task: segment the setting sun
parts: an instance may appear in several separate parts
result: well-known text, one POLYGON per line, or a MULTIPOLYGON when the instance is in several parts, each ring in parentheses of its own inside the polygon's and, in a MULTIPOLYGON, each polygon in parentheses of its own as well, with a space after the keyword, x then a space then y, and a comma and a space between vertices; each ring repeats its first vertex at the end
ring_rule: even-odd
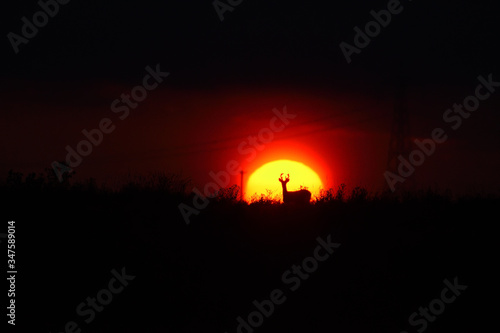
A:
POLYGON ((277 194, 281 200, 282 193, 282 187, 278 179, 282 173, 290 175, 290 181, 287 185, 288 191, 297 191, 301 187, 306 188, 311 192, 313 197, 317 196, 323 184, 317 173, 309 167, 302 163, 296 161, 286 160, 277 160, 263 165, 251 174, 248 180, 245 192, 245 199, 249 201, 254 194, 260 195, 262 194, 267 195, 267 190, 271 190, 273 197, 277 194))

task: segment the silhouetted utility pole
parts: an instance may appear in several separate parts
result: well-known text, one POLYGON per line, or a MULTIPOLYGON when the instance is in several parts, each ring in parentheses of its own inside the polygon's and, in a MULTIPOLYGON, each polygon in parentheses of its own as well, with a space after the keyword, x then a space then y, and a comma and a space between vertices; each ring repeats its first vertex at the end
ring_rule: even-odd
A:
MULTIPOLYGON (((387 171, 398 174, 398 167, 400 162, 398 158, 400 155, 407 160, 412 148, 412 143, 410 139, 410 128, 408 106, 406 91, 406 81, 400 77, 397 83, 395 95, 394 114, 392 125, 388 152, 387 171)), ((414 187, 414 174, 403 182, 397 184, 396 189, 410 189, 414 187)), ((385 183, 387 189, 388 185, 389 184, 385 183)))
POLYGON ((243 201, 243 176, 244 172, 242 169, 240 172, 241 178, 240 193, 240 201, 243 201))

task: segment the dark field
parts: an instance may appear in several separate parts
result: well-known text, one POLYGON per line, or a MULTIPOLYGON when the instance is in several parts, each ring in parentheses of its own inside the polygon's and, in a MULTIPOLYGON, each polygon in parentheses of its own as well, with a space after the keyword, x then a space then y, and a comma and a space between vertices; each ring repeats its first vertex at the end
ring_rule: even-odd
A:
POLYGON ((104 189, 91 181, 72 184, 68 181, 61 184, 37 176, 25 177, 11 173, 1 187, 5 216, 16 218, 18 277, 16 294, 18 329, 57 332, 73 332, 172 332, 418 332, 476 332, 490 317, 486 301, 491 300, 494 285, 490 284, 497 251, 494 228, 498 220, 499 197, 480 195, 457 197, 429 190, 395 195, 366 193, 362 190, 345 193, 337 189, 307 207, 285 205, 264 199, 251 205, 234 200, 238 189, 234 187, 215 198, 187 226, 177 206, 183 202, 190 204, 192 198, 186 193, 187 183, 175 177, 158 177, 149 182, 130 183, 117 190, 104 189), (411 326, 409 317, 436 299, 441 299, 445 280, 468 288, 443 294, 450 304, 434 301, 436 315, 429 312, 429 320, 419 313, 411 326), (118 293, 98 292, 109 287, 113 269, 126 274, 128 279, 118 293), (254 300, 260 303, 268 316, 255 314, 250 318, 257 327, 243 326, 237 320, 240 315, 248 324, 249 315, 257 309, 254 300), (92 310, 86 299, 97 295, 107 303, 92 310), (318 238, 337 245, 318 250, 318 238), (269 305, 272 291, 279 304, 269 305), (292 265, 306 266, 294 272, 292 265), (311 259, 316 253, 323 261, 311 259))

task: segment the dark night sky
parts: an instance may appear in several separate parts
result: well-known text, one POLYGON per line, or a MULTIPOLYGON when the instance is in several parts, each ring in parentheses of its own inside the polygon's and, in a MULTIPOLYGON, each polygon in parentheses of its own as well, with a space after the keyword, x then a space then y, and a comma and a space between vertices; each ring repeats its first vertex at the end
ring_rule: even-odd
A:
MULTIPOLYGON (((491 74, 500 82, 498 38, 500 25, 493 1, 436 3, 431 1, 402 1, 403 10, 348 64, 338 45, 343 41, 353 45, 354 26, 362 27, 372 19, 369 11, 385 9, 388 1, 319 2, 291 1, 244 1, 220 21, 210 1, 73 1, 61 6, 58 14, 15 54, 6 36, 2 44, 3 64, 0 79, 2 150, 0 170, 43 171, 53 160, 64 160, 66 145, 75 146, 82 138, 81 130, 94 128, 104 116, 112 119, 116 127, 76 170, 79 176, 106 179, 130 171, 164 170, 183 173, 197 184, 206 183, 209 171, 221 170, 229 159, 241 159, 236 148, 240 142, 269 123, 273 108, 287 108, 298 115, 291 125, 272 142, 253 163, 244 166, 248 171, 277 156, 293 158, 293 150, 307 162, 314 164, 328 184, 335 186, 341 181, 376 189, 383 184, 393 106, 394 86, 402 76, 406 80, 412 138, 427 138, 435 127, 445 127, 442 117, 444 111, 474 92, 478 76, 491 74), (154 67, 157 63, 171 75, 122 121, 110 111, 111 102, 141 82, 147 65, 154 67)), ((450 139, 418 169, 415 177, 423 185, 450 187, 457 190, 498 190, 500 185, 498 150, 500 146, 500 92, 496 92, 456 131, 449 131, 450 139)), ((29 18, 40 9, 36 0, 5 3, 1 24, 5 37, 9 32, 20 33, 23 15, 29 18)))

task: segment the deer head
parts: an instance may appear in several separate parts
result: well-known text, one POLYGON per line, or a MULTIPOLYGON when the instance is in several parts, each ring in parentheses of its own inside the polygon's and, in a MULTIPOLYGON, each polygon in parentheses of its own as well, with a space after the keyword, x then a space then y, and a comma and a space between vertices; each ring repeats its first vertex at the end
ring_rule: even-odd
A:
POLYGON ((283 177, 283 172, 280 176, 280 178, 278 179, 282 184, 283 185, 284 185, 289 182, 289 174, 287 174, 287 176, 284 180, 283 177))

